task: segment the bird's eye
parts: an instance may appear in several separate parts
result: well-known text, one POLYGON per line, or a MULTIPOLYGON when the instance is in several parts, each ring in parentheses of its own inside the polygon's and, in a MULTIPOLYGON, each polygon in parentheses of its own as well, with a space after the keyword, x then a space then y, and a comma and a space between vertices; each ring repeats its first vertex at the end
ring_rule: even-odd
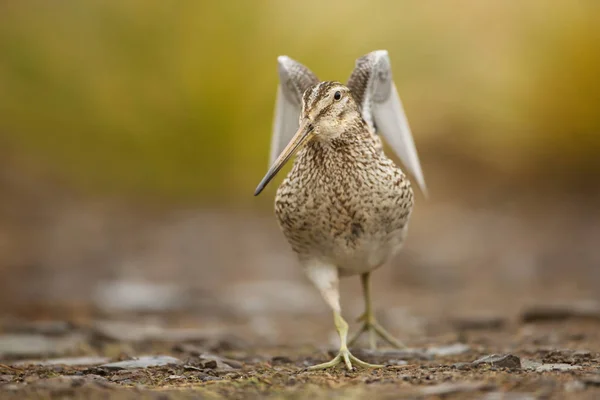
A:
POLYGON ((334 99, 336 100, 340 100, 341 98, 341 93, 340 91, 336 91, 334 94, 334 99))

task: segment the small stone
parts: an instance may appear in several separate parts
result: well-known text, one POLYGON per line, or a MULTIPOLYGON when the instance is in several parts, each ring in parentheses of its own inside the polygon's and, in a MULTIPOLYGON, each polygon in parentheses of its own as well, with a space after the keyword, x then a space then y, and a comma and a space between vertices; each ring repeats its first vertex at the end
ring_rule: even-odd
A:
POLYGON ((4 375, 0 375, 0 383, 11 382, 14 378, 14 376, 13 375, 9 375, 3 374, 4 375))
POLYGON ((182 296, 181 288, 173 284, 127 281, 113 281, 99 284, 93 294, 93 300, 99 309, 109 312, 161 312, 181 309, 185 304, 185 296, 182 296))
POLYGON ((202 371, 204 369, 191 365, 187 364, 182 367, 186 370, 198 371, 202 371))
POLYGON ((490 384, 483 382, 458 382, 456 383, 443 383, 431 386, 423 387, 420 391, 422 395, 429 396, 444 396, 452 394, 460 393, 473 392, 483 390, 490 390, 494 388, 494 386, 490 384))
POLYGON ((537 373, 538 372, 557 371, 568 371, 581 369, 581 367, 563 363, 556 363, 554 364, 543 364, 539 366, 535 369, 537 373))
POLYGON ((60 391, 83 386, 86 385, 99 385, 107 388, 110 384, 105 378, 97 376, 80 376, 66 375, 64 376, 60 376, 42 379, 40 379, 30 384, 29 386, 39 389, 55 391, 60 391))
POLYGON ((242 364, 238 361, 215 355, 206 353, 199 355, 199 360, 202 365, 206 368, 217 369, 221 370, 234 369, 238 369, 242 368, 242 364))
POLYGON ((438 356, 442 357, 463 354, 470 350, 470 346, 462 343, 456 343, 451 345, 436 347, 432 347, 426 350, 426 354, 434 356, 438 356))
POLYGON ((286 364, 290 364, 293 362, 289 357, 285 356, 274 356, 271 360, 272 365, 279 365, 286 364))
POLYGON ((216 369, 218 364, 216 360, 210 360, 206 361, 202 364, 204 368, 212 369, 216 369))
POLYGON ((582 302, 566 303, 562 304, 540 305, 531 307, 522 312, 521 318, 523 322, 556 321, 564 320, 570 318, 577 318, 599 320, 600 318, 600 303, 593 301, 580 301, 582 302))
POLYGON ((117 372, 120 372, 116 374, 110 377, 109 379, 111 382, 115 382, 120 383, 128 381, 131 382, 132 380, 132 374, 128 371, 122 370, 117 372), (126 375, 122 374, 119 373, 124 372, 128 373, 126 375))
POLYGON ((403 366, 408 365, 408 362, 405 360, 397 360, 391 359, 393 360, 388 360, 387 365, 394 366, 403 366))
POLYGON ((108 380, 108 379, 102 376, 95 374, 86 374, 86 379, 91 382, 93 382, 97 385, 103 387, 113 387, 111 383, 108 380))
POLYGON ((600 387, 600 375, 588 375, 584 377, 583 376, 582 380, 587 386, 594 387, 600 387))
POLYGON ((143 356, 136 359, 129 360, 105 364, 101 365, 100 368, 105 368, 111 370, 136 369, 169 365, 177 365, 182 364, 182 361, 176 358, 170 356, 166 356, 143 356))
POLYGON ((164 330, 161 326, 144 324, 139 324, 120 321, 96 321, 92 327, 92 333, 97 339, 106 341, 129 342, 139 342, 152 339, 163 334, 164 330))
POLYGON ((578 350, 573 353, 573 357, 585 359, 589 359, 592 357, 592 353, 590 351, 586 350, 578 350))
POLYGON ((27 360, 18 362, 11 365, 14 366, 24 366, 28 365, 47 366, 57 366, 61 365, 72 366, 91 366, 103 364, 109 362, 111 358, 105 357, 75 357, 71 358, 63 358, 44 360, 27 360))
POLYGON ((200 380, 204 382, 205 381, 219 380, 221 378, 212 375, 205 372, 202 372, 202 370, 198 370, 200 371, 190 373, 187 377, 187 379, 192 379, 194 378, 200 380))
POLYGON ((476 366, 484 364, 488 364, 494 367, 502 368, 517 369, 521 369, 521 362, 519 357, 509 354, 500 355, 496 354, 485 356, 477 360, 474 360, 472 364, 476 366))
POLYGON ((60 355, 76 351, 84 342, 83 336, 75 333, 65 337, 50 337, 37 334, 8 334, 6 335, 0 335, 0 358, 17 358, 45 356, 60 355))
POLYGON ((49 336, 59 336, 67 334, 73 331, 74 326, 70 323, 65 321, 34 321, 14 320, 3 321, 0 325, 3 332, 8 333, 31 334, 37 334, 49 336))
POLYGON ((353 353, 356 357, 360 358, 365 356, 368 357, 374 357, 378 359, 394 359, 417 360, 429 360, 433 359, 433 355, 428 353, 421 349, 416 349, 406 348, 404 349, 382 350, 353 349, 353 353))
POLYGON ((536 369, 542 365, 542 363, 533 360, 527 359, 522 359, 521 362, 522 369, 527 370, 531 370, 535 371, 536 369))
POLYGON ((459 370, 471 370, 473 367, 472 363, 460 362, 458 363, 453 364, 453 367, 459 370))
POLYGON ((545 355, 542 360, 545 363, 560 363, 575 364, 583 362, 592 358, 591 352, 584 350, 575 351, 571 350, 552 350, 545 355))
POLYGON ((537 397, 527 393, 511 392, 491 392, 482 397, 483 400, 536 400, 537 397))
POLYGON ((455 318, 451 322, 455 329, 463 331, 464 330, 495 330, 503 328, 506 324, 507 320, 499 316, 487 315, 474 315, 472 316, 467 316, 455 318))

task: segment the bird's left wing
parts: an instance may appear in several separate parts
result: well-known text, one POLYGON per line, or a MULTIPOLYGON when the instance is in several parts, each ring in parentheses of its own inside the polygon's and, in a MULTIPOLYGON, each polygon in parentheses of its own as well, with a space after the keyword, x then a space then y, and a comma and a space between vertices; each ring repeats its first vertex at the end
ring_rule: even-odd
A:
POLYGON ((366 122, 378 133, 383 137, 400 159, 409 173, 416 181, 425 196, 427 191, 422 170, 413 137, 399 96, 392 78, 391 65, 388 52, 384 50, 377 50, 357 59, 355 67, 348 81, 347 85, 361 108, 362 115, 366 122))
POLYGON ((318 78, 306 67, 300 63, 286 56, 278 56, 278 70, 280 81, 277 91, 277 95, 273 127, 269 164, 271 165, 289 142, 299 126, 299 120, 302 104, 302 95, 307 88, 319 82, 318 78))

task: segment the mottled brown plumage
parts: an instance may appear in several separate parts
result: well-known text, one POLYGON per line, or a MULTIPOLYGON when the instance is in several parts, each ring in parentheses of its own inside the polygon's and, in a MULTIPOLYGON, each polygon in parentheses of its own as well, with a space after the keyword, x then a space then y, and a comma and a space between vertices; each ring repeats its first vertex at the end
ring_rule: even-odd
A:
POLYGON ((399 249, 404 238, 413 202, 413 192, 406 176, 382 151, 380 138, 372 132, 360 116, 356 102, 352 99, 346 107, 356 109, 354 120, 348 121, 339 137, 330 140, 317 137, 312 140, 298 153, 292 169, 277 191, 275 202, 275 210, 281 229, 292 247, 302 261, 318 258, 329 260, 336 265, 342 276, 365 273, 380 266, 399 249))
POLYGON ((371 305, 369 278, 372 271, 381 266, 401 249, 405 237, 414 200, 411 184, 403 172, 384 154, 382 143, 375 129, 382 132, 409 167, 424 190, 424 182, 416 151, 391 75, 387 51, 376 51, 359 58, 347 86, 335 81, 320 82, 307 68, 285 56, 279 57, 281 85, 278 92, 270 168, 254 193, 258 195, 289 159, 297 154, 293 167, 276 192, 275 213, 282 230, 310 280, 314 283, 334 313, 334 322, 340 337, 340 351, 333 360, 310 368, 317 369, 332 367, 343 362, 349 370, 353 363, 365 367, 378 367, 359 360, 349 352, 347 339, 348 325, 342 317, 339 296, 339 276, 361 275, 367 309, 361 319, 364 324, 350 344, 363 332, 368 332, 372 349, 378 335, 394 346, 403 346, 376 322, 371 305), (299 113, 299 126, 293 121, 299 113))

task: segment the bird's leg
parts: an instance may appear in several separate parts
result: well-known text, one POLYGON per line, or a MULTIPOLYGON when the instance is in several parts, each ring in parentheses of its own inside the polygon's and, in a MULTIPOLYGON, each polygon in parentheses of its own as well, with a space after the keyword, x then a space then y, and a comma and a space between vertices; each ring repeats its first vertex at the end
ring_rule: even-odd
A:
POLYGON ((339 301, 339 281, 337 267, 323 264, 313 264, 307 268, 307 274, 309 278, 317 287, 326 301, 333 309, 334 323, 340 338, 340 349, 337 355, 330 361, 307 368, 310 370, 315 370, 324 369, 337 366, 339 364, 344 363, 347 369, 351 371, 353 368, 353 363, 365 368, 378 368, 384 366, 366 363, 352 355, 348 349, 347 341, 348 325, 341 315, 341 309, 339 301))
POLYGON ((401 342, 395 338, 376 321, 372 307, 370 285, 370 271, 361 275, 361 280, 365 301, 365 312, 357 320, 363 322, 363 324, 359 330, 352 338, 349 343, 349 347, 353 345, 364 331, 369 333, 369 343, 372 350, 376 349, 377 345, 377 336, 380 337, 391 345, 397 348, 405 348, 406 346, 401 342))
POLYGON ((340 335, 340 349, 338 353, 331 361, 316 365, 308 368, 310 370, 315 370, 324 369, 337 366, 339 364, 344 363, 349 372, 353 370, 353 363, 364 368, 380 368, 384 366, 380 365, 370 364, 359 359, 350 353, 347 346, 347 340, 348 324, 342 317, 339 312, 334 311, 334 322, 339 335, 340 335))

